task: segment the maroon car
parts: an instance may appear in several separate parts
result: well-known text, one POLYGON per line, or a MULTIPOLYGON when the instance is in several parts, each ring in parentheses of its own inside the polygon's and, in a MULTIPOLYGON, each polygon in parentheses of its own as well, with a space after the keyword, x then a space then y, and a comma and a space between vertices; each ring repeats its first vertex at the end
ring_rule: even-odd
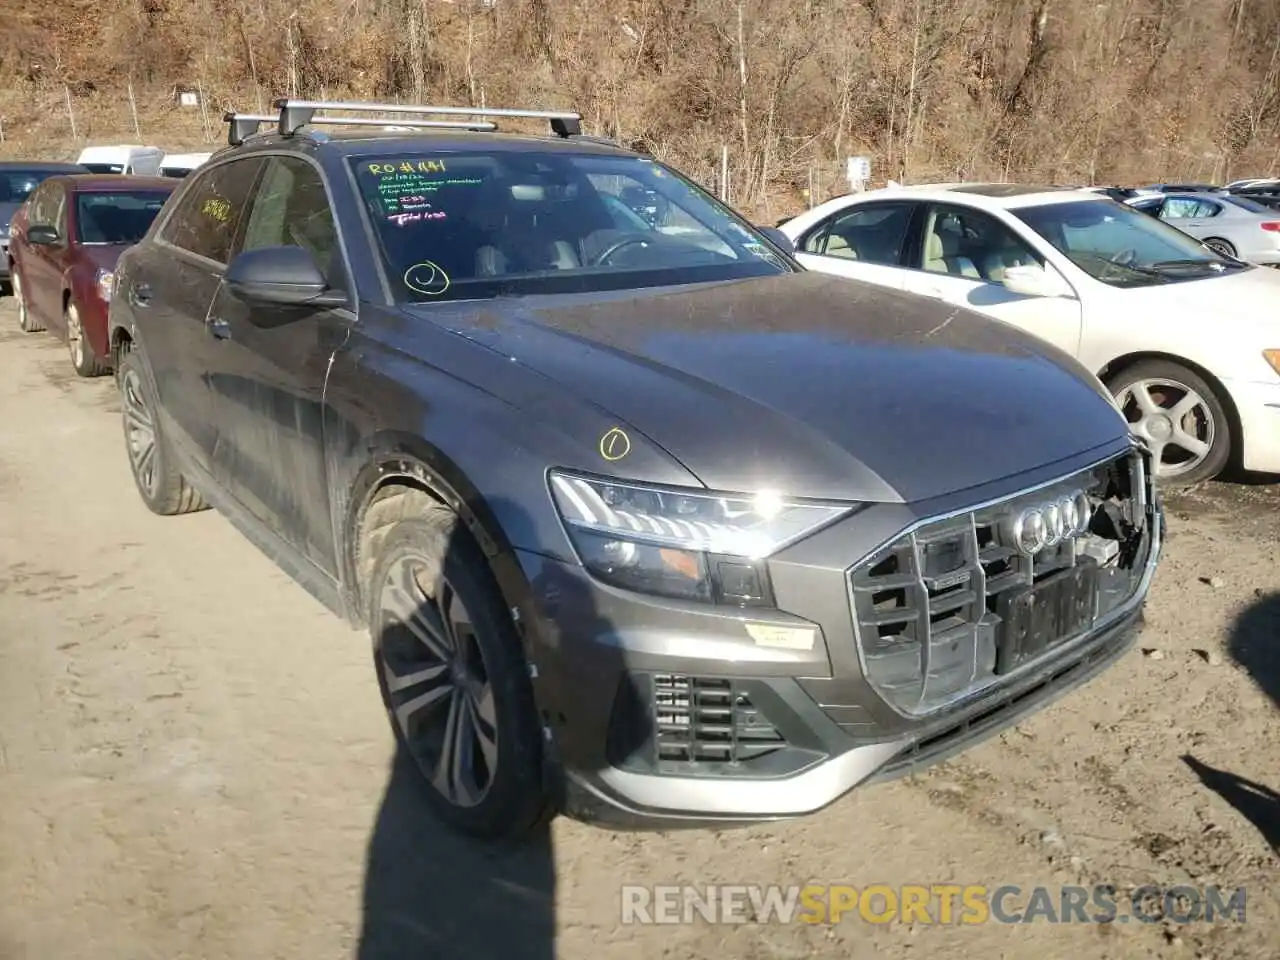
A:
POLYGON ((21 329, 30 332, 49 328, 66 338, 76 372, 85 377, 106 373, 110 366, 107 331, 108 307, 112 293, 114 268, 121 252, 141 239, 179 181, 173 179, 111 175, 52 176, 39 185, 12 220, 8 255, 13 293, 18 302, 21 329))

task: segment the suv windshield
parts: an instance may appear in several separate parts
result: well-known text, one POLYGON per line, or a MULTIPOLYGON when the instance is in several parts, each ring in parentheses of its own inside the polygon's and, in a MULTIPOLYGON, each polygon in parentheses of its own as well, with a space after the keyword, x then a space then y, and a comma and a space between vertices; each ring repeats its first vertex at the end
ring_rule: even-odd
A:
POLYGON ((1016 209, 1011 212, 1071 260, 1074 264, 1099 281, 1119 287, 1144 286, 1199 278, 1247 268, 1247 264, 1219 256, 1188 235, 1149 215, 1124 204, 1102 199, 1095 201, 1075 201, 1016 209))
POLYGON ((143 237, 170 194, 162 191, 131 191, 127 192, 85 192, 76 195, 76 240, 83 244, 134 244, 143 237))
POLYGON ((637 157, 500 150, 419 155, 363 156, 350 160, 399 300, 430 301, 617 289, 744 278, 788 272, 794 268, 759 233, 703 191, 656 161, 637 157))
POLYGON ((52 170, 21 170, 9 169, 0 172, 0 203, 20 203, 26 200, 39 184, 49 177, 56 175, 60 171, 52 170))

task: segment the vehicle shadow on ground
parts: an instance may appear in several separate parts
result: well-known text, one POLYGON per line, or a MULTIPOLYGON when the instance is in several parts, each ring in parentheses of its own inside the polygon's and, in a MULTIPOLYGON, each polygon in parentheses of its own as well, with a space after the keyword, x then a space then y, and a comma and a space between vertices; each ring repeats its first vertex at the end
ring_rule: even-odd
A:
MULTIPOLYGON (((490 842, 470 838, 437 819, 427 801, 431 786, 401 741, 368 848, 364 892, 363 926, 355 960, 553 960, 556 954, 556 867, 549 816, 518 841, 490 842)), ((593 699, 582 691, 617 688, 626 664, 619 648, 611 644, 578 642, 561 652, 561 626, 571 625, 576 638, 610 636, 611 624, 601 616, 588 583, 558 563, 546 561, 529 578, 530 607, 521 606, 521 627, 541 677, 543 697, 527 720, 544 752, 543 782, 554 808, 564 810, 566 785, 555 754, 559 741, 548 744, 543 735, 544 723, 569 731, 574 725, 603 730, 607 720, 589 716, 593 699)), ((485 524, 491 530, 529 529, 531 521, 521 507, 506 501, 491 501, 489 508, 500 510, 504 525, 485 524)), ((446 550, 451 558, 482 556, 459 523, 446 550)), ((474 626, 485 620, 472 610, 469 623, 474 626)), ((510 568, 506 577, 524 576, 517 568, 510 568)), ((518 672, 522 677, 529 672, 522 659, 518 672)))
POLYGON ((1247 671, 1255 683, 1280 710, 1280 592, 1259 598, 1238 616, 1228 642, 1228 649, 1232 658, 1247 671))
POLYGON ((458 834, 434 817, 423 796, 427 786, 410 756, 401 748, 396 756, 368 850, 364 892, 363 927, 355 960, 447 960, 451 958, 512 958, 516 960, 553 960, 555 953, 555 866, 549 824, 544 824, 520 845, 493 845, 458 834))
POLYGON ((1275 852, 1280 854, 1280 794, 1271 788, 1231 773, 1213 768, 1189 755, 1183 755, 1182 760, 1196 773, 1203 785, 1215 792, 1255 826, 1275 852))
MULTIPOLYGON (((1228 642, 1228 649, 1233 659, 1248 672, 1260 689, 1280 708, 1280 592, 1257 599, 1237 619, 1228 642)), ((1196 774, 1204 785, 1218 794, 1254 825, 1276 852, 1280 854, 1280 795, 1275 788, 1252 781, 1226 771, 1216 769, 1189 755, 1181 758, 1196 774)))

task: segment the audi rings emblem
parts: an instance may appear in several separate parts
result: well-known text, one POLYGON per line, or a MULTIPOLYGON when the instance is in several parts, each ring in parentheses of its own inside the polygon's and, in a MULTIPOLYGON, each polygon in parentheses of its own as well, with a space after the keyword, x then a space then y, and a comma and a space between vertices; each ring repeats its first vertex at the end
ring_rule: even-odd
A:
POLYGON ((1031 556, 1087 532, 1093 513, 1092 503, 1085 491, 1077 491, 1063 496, 1024 508, 1012 519, 1008 529, 1012 543, 1024 555, 1031 556))

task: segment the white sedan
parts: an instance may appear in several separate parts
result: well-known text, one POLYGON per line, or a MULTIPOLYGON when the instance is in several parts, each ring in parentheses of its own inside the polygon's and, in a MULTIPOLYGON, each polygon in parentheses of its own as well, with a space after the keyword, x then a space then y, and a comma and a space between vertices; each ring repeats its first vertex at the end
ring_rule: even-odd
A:
POLYGON ((1233 460, 1246 470, 1280 474, 1280 272, 1221 256, 1163 222, 1092 192, 1005 184, 957 184, 884 189, 833 199, 780 225, 805 267, 934 298, 981 312, 1040 336, 1077 358, 1105 383, 1135 431, 1154 447, 1162 478, 1188 483, 1216 476, 1233 460))

